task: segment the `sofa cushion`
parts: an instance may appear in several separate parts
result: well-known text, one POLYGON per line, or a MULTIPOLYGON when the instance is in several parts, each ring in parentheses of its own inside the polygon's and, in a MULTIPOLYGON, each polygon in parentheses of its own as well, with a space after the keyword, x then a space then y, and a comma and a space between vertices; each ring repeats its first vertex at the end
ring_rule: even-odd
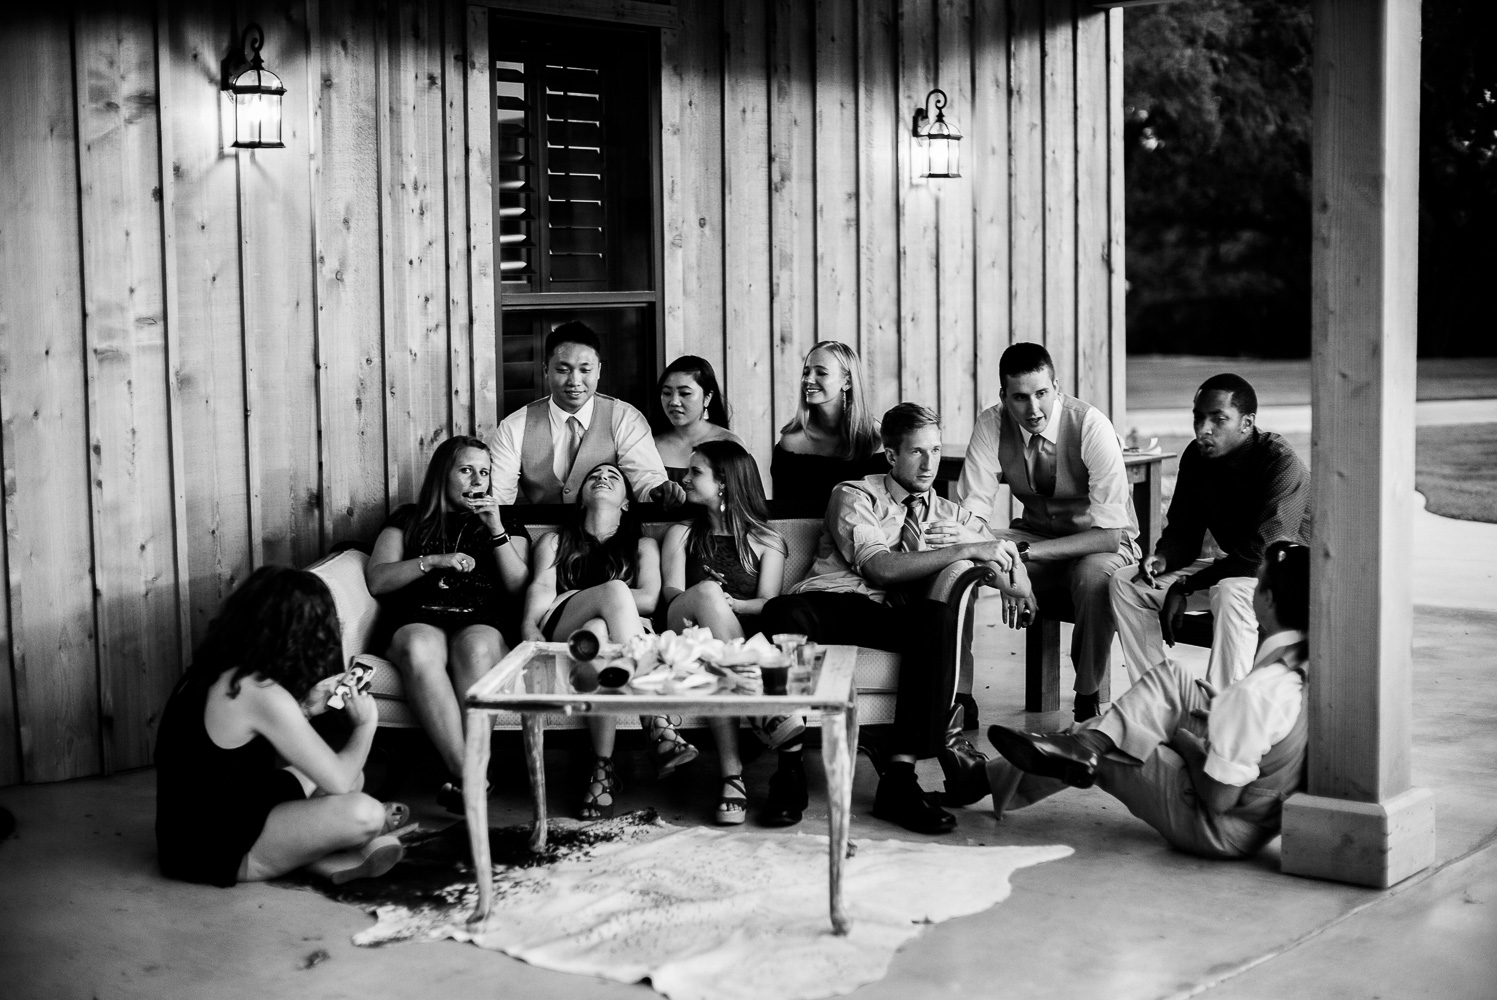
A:
POLYGON ((380 610, 379 602, 368 592, 364 572, 368 559, 366 553, 351 549, 330 554, 307 568, 320 576, 327 585, 334 599, 341 630, 344 663, 350 663, 355 656, 366 651, 380 610))

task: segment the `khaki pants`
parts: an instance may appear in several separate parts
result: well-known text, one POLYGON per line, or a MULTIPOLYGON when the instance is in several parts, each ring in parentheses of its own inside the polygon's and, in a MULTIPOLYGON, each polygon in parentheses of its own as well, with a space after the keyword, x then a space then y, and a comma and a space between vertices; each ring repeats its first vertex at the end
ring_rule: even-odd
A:
MULTIPOLYGON (((1154 668, 1173 663, 1164 644, 1158 616, 1169 585, 1210 565, 1212 560, 1200 559, 1190 566, 1158 576, 1159 589, 1134 581, 1137 566, 1126 566, 1113 573, 1110 583, 1110 602, 1130 680, 1134 683, 1154 668)), ((1250 577, 1226 577, 1210 588, 1191 594, 1186 602, 1188 611, 1211 610, 1213 617, 1213 635, 1206 678, 1219 692, 1242 677, 1252 668, 1258 641, 1258 625, 1252 601, 1257 580, 1250 577)))

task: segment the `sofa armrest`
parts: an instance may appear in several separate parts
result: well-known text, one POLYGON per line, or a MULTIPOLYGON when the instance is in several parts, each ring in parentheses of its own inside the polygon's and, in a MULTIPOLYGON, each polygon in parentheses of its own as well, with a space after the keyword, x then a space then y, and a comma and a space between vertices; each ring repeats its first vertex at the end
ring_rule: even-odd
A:
POLYGON ((927 597, 955 607, 964 600, 973 588, 981 585, 996 586, 998 571, 994 564, 984 561, 960 560, 949 565, 932 578, 927 593, 927 597))

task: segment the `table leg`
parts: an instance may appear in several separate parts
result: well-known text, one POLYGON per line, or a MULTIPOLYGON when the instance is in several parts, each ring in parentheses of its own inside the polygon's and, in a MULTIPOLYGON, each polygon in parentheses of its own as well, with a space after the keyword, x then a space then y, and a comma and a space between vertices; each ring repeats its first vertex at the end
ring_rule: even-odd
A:
POLYGON ((856 740, 856 723, 854 715, 849 727, 849 717, 856 709, 824 712, 822 730, 822 750, 828 790, 829 810, 829 882, 830 914, 834 933, 840 936, 849 933, 850 921, 844 909, 842 894, 842 872, 849 842, 851 799, 854 757, 849 745, 849 738, 856 740))
POLYGON ((526 761, 534 799, 534 819, 529 849, 537 853, 545 849, 547 838, 546 795, 543 751, 544 729, 544 717, 538 714, 528 713, 522 716, 526 761))
POLYGON ((480 924, 488 917, 492 903, 492 864, 488 830, 487 777, 491 738, 491 718, 486 710, 469 708, 466 713, 466 733, 463 782, 465 814, 468 826, 479 899, 469 923, 480 924))

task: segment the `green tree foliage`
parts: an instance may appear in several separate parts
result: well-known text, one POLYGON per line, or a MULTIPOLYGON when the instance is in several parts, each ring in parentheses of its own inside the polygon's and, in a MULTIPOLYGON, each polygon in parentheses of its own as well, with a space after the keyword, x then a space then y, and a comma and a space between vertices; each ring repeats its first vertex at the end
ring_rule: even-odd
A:
MULTIPOLYGON (((1129 347, 1135 351, 1289 357, 1308 353, 1310 312, 1310 136, 1312 21, 1309 0, 1194 0, 1129 10, 1125 17, 1125 60, 1129 347)), ((1471 289, 1489 287, 1497 271, 1495 247, 1497 88, 1492 55, 1497 36, 1492 4, 1475 0, 1425 0, 1421 250, 1421 350, 1426 353, 1497 354, 1493 305, 1471 289)))

